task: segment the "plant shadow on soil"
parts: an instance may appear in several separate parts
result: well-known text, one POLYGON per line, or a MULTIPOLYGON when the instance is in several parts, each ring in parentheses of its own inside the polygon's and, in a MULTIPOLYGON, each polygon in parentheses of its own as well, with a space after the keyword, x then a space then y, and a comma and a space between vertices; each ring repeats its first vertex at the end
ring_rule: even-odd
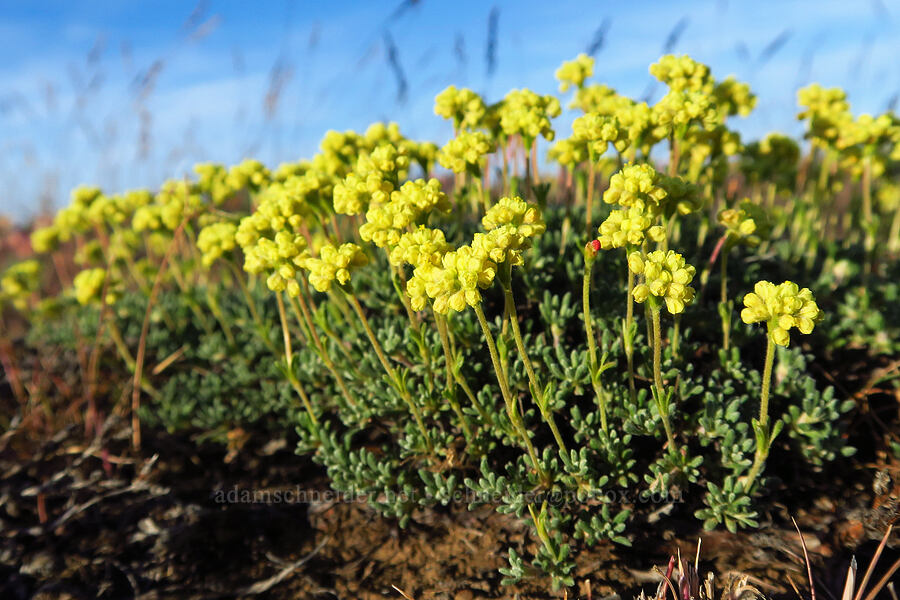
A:
MULTIPOLYGON (((0 525, 0 598, 209 598, 232 597, 297 598, 402 598, 395 587, 414 599, 538 598, 563 597, 539 577, 510 587, 501 585, 498 569, 506 564, 505 547, 535 551, 535 543, 524 522, 497 513, 489 505, 469 511, 463 503, 417 513, 407 528, 379 516, 362 502, 335 499, 321 470, 282 441, 258 442, 252 439, 226 463, 226 449, 214 443, 197 444, 186 435, 147 430, 140 454, 129 451, 130 432, 124 421, 113 417, 95 443, 85 445, 83 431, 72 426, 40 444, 21 431, 9 430, 0 443, 0 525), (277 501, 273 491, 312 491, 302 502, 277 501), (270 492, 248 502, 247 493, 270 492)), ((635 506, 632 549, 607 543, 588 549, 577 547, 576 584, 570 595, 601 598, 614 592, 625 598, 657 589, 653 566, 663 568, 672 552, 694 557, 697 539, 702 536, 701 569, 713 570, 722 583, 733 573, 744 572, 769 596, 795 598, 787 577, 803 588, 806 577, 799 540, 790 523, 790 516, 797 517, 816 569, 820 598, 832 589, 837 596, 854 546, 863 570, 885 523, 897 515, 896 489, 872 511, 871 471, 850 467, 776 484, 780 504, 769 504, 760 529, 752 532, 704 532, 691 516, 695 503, 635 506)), ((888 548, 880 563, 885 568, 897 557, 897 550, 888 548)))

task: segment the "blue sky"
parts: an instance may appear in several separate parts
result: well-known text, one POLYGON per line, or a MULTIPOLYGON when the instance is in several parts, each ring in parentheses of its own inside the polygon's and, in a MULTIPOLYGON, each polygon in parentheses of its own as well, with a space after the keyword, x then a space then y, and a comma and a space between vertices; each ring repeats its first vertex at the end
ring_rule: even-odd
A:
MULTIPOLYGON (((529 87, 544 94, 557 92, 553 73, 559 63, 587 50, 601 33, 594 79, 635 97, 655 92, 647 67, 660 56, 670 36, 672 52, 689 54, 711 66, 717 78, 732 74, 750 83, 760 100, 754 115, 733 123, 748 140, 776 130, 797 134, 795 89, 814 81, 847 89, 855 113, 885 111, 900 91, 900 3, 896 0, 757 0, 652 1, 500 0, 360 0, 247 2, 235 0, 133 2, 121 0, 0 2, 0 213, 25 220, 43 205, 59 206, 67 202, 68 190, 80 183, 95 183, 110 191, 158 185, 164 178, 184 175, 196 161, 215 161, 231 164, 251 155, 271 164, 310 156, 327 129, 363 129, 374 120, 396 120, 407 135, 445 142, 451 127, 432 113, 434 95, 449 84, 469 86, 495 101, 513 87, 529 87), (489 72, 486 59, 491 13, 496 24, 495 67, 489 72), (403 96, 397 69, 390 63, 391 47, 406 88, 403 96)), ((555 124, 561 135, 568 135, 572 115, 564 114, 555 124)))

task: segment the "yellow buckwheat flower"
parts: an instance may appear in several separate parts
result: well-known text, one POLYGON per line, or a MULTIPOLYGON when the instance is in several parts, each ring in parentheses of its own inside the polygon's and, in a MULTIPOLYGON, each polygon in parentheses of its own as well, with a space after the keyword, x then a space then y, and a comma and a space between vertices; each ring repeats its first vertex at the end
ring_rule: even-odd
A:
POLYGON ((745 295, 743 300, 745 307, 741 313, 741 319, 746 323, 767 322, 768 332, 774 344, 787 346, 790 340, 789 330, 795 326, 803 335, 811 333, 815 324, 822 319, 823 314, 817 305, 811 291, 807 288, 800 289, 794 282, 786 281, 778 285, 766 281, 760 281, 755 284, 754 291, 745 295))
POLYGON ((462 246, 456 250, 448 252, 443 255, 439 266, 429 263, 420 264, 415 270, 407 285, 407 293, 411 299, 411 305, 414 310, 422 310, 425 306, 428 298, 432 298, 434 310, 441 314, 446 314, 451 310, 461 312, 467 306, 474 306, 482 301, 480 290, 491 286, 496 275, 497 266, 484 252, 471 246, 462 246))
POLYGON ((689 285, 695 274, 695 267, 686 264, 682 255, 670 250, 666 252, 659 250, 643 256, 641 252, 632 252, 628 257, 628 265, 632 272, 643 275, 644 281, 633 289, 633 297, 637 302, 642 303, 651 295, 665 300, 668 311, 672 314, 677 314, 684 311, 686 304, 690 303, 694 296, 694 289, 689 285))
POLYGON ((500 108, 500 125, 504 133, 508 136, 518 134, 522 136, 528 148, 539 135, 551 142, 554 138, 554 131, 549 120, 559 115, 561 111, 560 103, 554 96, 541 96, 530 90, 526 89, 520 90, 514 89, 507 94, 500 108))
POLYGON ((578 140, 573 137, 559 140, 548 150, 548 158, 566 167, 573 168, 588 159, 588 154, 587 143, 583 140, 578 140))
POLYGON ((390 257, 391 263, 398 266, 407 263, 417 267, 424 264, 440 265, 443 255, 453 248, 446 241, 443 231, 420 226, 415 231, 404 233, 400 238, 396 246, 391 250, 390 257))
POLYGON ((572 125, 574 138, 585 142, 596 158, 604 154, 609 144, 613 144, 618 151, 623 151, 627 145, 627 132, 620 128, 618 120, 612 116, 606 116, 599 113, 591 112, 575 119, 572 125))
POLYGON ((563 62, 561 66, 555 71, 555 78, 560 81, 559 92, 566 92, 571 87, 582 88, 585 80, 591 77, 593 74, 595 59, 583 53, 580 53, 574 60, 563 62))
POLYGON ((450 205, 446 195, 441 190, 440 182, 433 178, 426 183, 423 179, 407 182, 398 190, 391 193, 390 202, 370 208, 366 214, 366 222, 359 229, 361 240, 374 242, 377 247, 393 247, 397 245, 402 235, 423 216, 435 209, 443 211, 449 210, 450 205))
POLYGON ((299 234, 293 234, 286 231, 280 231, 275 234, 274 238, 264 237, 259 238, 254 244, 244 249, 245 253, 244 270, 253 274, 268 273, 267 285, 271 290, 276 292, 287 291, 289 295, 296 297, 300 291, 299 285, 296 279, 297 268, 302 267, 308 255, 306 238, 299 234))
MULTIPOLYGON (((73 281, 74 293, 77 300, 81 305, 86 305, 100 300, 101 295, 106 277, 106 270, 102 268, 84 269, 76 275, 73 281)), ((114 299, 111 294, 107 294, 107 303, 112 303, 114 299)))
POLYGON ((7 269, 0 280, 0 302, 7 300, 17 309, 24 310, 31 295, 40 289, 40 263, 36 260, 31 259, 14 264, 7 269))
POLYGON ((434 111, 436 115, 453 121, 455 130, 466 129, 471 129, 479 126, 487 111, 486 105, 480 95, 469 89, 465 88, 458 89, 451 85, 437 95, 435 101, 434 111))
POLYGON ((517 196, 502 198, 490 208, 482 219, 482 224, 485 229, 490 230, 506 225, 514 225, 517 234, 525 238, 530 238, 542 234, 546 229, 539 207, 535 204, 526 202, 517 196))
POLYGON ((34 230, 30 237, 32 247, 35 252, 39 254, 47 253, 55 250, 59 247, 60 241, 60 231, 58 226, 53 224, 46 227, 34 230))
POLYGON ((687 90, 697 92, 708 93, 712 92, 714 83, 711 76, 709 67, 696 61, 687 55, 675 56, 670 54, 662 56, 657 63, 652 64, 649 68, 651 74, 659 80, 669 86, 671 90, 680 91, 687 90))
POLYGON ((624 207, 636 206, 643 210, 658 210, 661 202, 667 197, 666 189, 659 185, 660 179, 659 175, 653 167, 647 164, 633 164, 625 166, 622 170, 611 177, 608 189, 604 192, 603 199, 607 204, 618 204, 624 207))
POLYGON ((351 243, 345 243, 338 247, 331 244, 326 244, 320 249, 318 258, 309 257, 302 261, 301 266, 309 271, 309 282, 318 292, 327 292, 335 281, 340 285, 344 285, 349 282, 352 270, 367 264, 369 259, 358 245, 351 243))
POLYGON ((745 199, 741 202, 737 208, 727 209, 719 212, 717 219, 720 224, 726 227, 729 243, 733 245, 741 243, 751 246, 756 246, 762 241, 767 239, 771 226, 764 210, 757 204, 745 199))
POLYGON ((646 237, 656 242, 662 241, 665 237, 665 230, 662 226, 652 225, 655 215, 644 210, 637 206, 633 206, 628 208, 613 210, 607 218, 598 228, 600 234, 598 239, 602 248, 606 249, 623 247, 627 245, 638 246, 642 244, 646 237))
POLYGON ((197 239, 197 246, 202 254, 202 264, 208 268, 224 254, 235 249, 236 245, 235 236, 237 232, 237 225, 229 222, 220 222, 211 224, 203 228, 200 232, 197 239))
POLYGON ((225 178, 225 182, 228 187, 233 190, 247 189, 255 192, 268 184, 271 179, 271 174, 267 168, 259 161, 251 159, 247 159, 237 165, 233 166, 229 169, 225 178))
POLYGON ((437 160, 440 165, 456 173, 470 172, 478 177, 484 167, 487 155, 494 151, 494 146, 486 134, 480 131, 471 132, 467 131, 461 133, 456 137, 447 142, 437 154, 437 160))

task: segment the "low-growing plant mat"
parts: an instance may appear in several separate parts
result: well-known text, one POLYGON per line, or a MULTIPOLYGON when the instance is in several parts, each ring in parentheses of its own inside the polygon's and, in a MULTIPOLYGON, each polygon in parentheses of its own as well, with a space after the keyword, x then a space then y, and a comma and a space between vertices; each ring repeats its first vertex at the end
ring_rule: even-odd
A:
MULTIPOLYGON (((502 587, 498 570, 507 561, 500 548, 534 544, 521 520, 481 507, 469 512, 463 503, 417 513, 405 530, 358 502, 329 498, 327 480, 309 458, 296 456, 283 441, 252 440, 231 457, 220 444, 197 444, 186 436, 149 430, 141 455, 130 452, 128 423, 112 416, 100 436, 87 445, 81 428, 68 427, 46 442, 34 442, 22 427, 10 429, 0 440, 0 487, 2 540, 0 544, 1 598, 209 598, 232 597, 295 598, 402 598, 400 591, 411 598, 559 598, 541 577, 502 587), (247 493, 308 491, 307 502, 276 502, 262 495, 250 503, 247 493)), ((697 537, 702 538, 701 570, 712 570, 723 583, 740 572, 769 597, 795 598, 788 578, 804 589, 806 578, 800 543, 784 505, 764 517, 770 522, 753 533, 703 532, 691 513, 691 498, 682 503, 636 504, 632 548, 605 543, 576 553, 578 596, 602 598, 615 592, 628 599, 642 590, 653 593, 670 554, 695 555, 697 537)), ((886 487, 883 474, 872 488, 872 466, 858 464, 829 476, 784 483, 778 493, 792 506, 813 564, 820 597, 838 596, 852 553, 864 568, 887 524, 897 514, 898 486, 886 487)), ((882 557, 883 571, 896 559, 898 551, 888 547, 882 557)), ((900 482, 898 470, 881 471, 900 482)))

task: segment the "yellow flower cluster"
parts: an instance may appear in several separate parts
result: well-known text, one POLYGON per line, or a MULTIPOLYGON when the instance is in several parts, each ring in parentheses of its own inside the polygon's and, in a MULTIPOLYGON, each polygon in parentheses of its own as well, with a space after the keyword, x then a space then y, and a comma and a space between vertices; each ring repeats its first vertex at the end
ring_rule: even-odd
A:
POLYGON ((757 98, 752 92, 748 84, 743 82, 738 82, 732 75, 715 84, 713 95, 715 102, 721 112, 721 120, 728 116, 738 115, 743 116, 748 116, 756 106, 757 98))
POLYGON ((516 234, 525 238, 530 238, 542 234, 546 229, 540 210, 535 204, 528 203, 518 197, 503 197, 490 208, 482 219, 482 224, 485 229, 492 230, 507 225, 515 226, 516 234))
POLYGON ((522 253, 531 247, 532 238, 542 234, 547 229, 537 205, 527 203, 519 197, 504 197, 488 210, 482 220, 482 224, 489 232, 485 234, 475 233, 472 246, 476 251, 487 255, 494 263, 508 262, 515 266, 523 264, 522 253))
POLYGON ((578 88, 569 108, 582 110, 584 113, 595 112, 606 115, 616 115, 620 109, 632 101, 628 98, 617 93, 615 89, 603 84, 592 84, 578 88))
POLYGON ((129 221, 137 213, 143 211, 154 202, 153 196, 147 190, 134 190, 118 195, 106 196, 96 187, 79 186, 72 192, 70 205, 58 212, 52 224, 47 227, 36 229, 32 234, 31 239, 34 250, 39 253, 45 253, 56 249, 60 243, 70 240, 73 235, 83 234, 95 228, 109 229, 114 231, 119 230, 121 225, 129 221))
POLYGON ((245 252, 262 238, 272 238, 275 233, 284 231, 299 233, 303 225, 304 219, 310 212, 298 180, 303 180, 306 176, 289 179, 285 184, 274 183, 263 189, 258 198, 259 204, 254 212, 240 221, 235 236, 236 242, 245 252))
POLYGON ((857 177, 862 173, 863 159, 868 160, 874 177, 879 177, 886 171, 888 162, 900 160, 900 120, 893 113, 885 113, 875 117, 869 114, 863 114, 843 126, 835 143, 836 147, 841 151, 842 163, 853 171, 857 177))
POLYGON ((440 182, 433 178, 426 182, 422 179, 405 182, 400 189, 392 192, 388 203, 371 207, 366 213, 366 223, 359 228, 360 237, 364 241, 372 241, 376 246, 390 248, 398 244, 403 233, 418 221, 422 217, 429 214, 433 210, 449 211, 450 206, 448 198, 441 190, 440 182))
POLYGON ((603 195, 603 200, 608 204, 618 204, 624 207, 630 207, 635 206, 642 210, 657 211, 667 195, 666 189, 660 185, 660 176, 651 165, 644 163, 626 165, 622 170, 611 177, 608 188, 603 195))
POLYGON ((468 172, 476 176, 480 176, 485 164, 486 156, 494 151, 494 145, 489 137, 481 131, 464 131, 444 145, 437 155, 437 160, 440 165, 456 173, 468 172))
POLYGON ((205 208, 203 198, 195 184, 184 180, 167 180, 163 184, 151 203, 141 206, 135 211, 132 221, 132 228, 136 231, 158 231, 162 229, 173 231, 178 228, 183 219, 195 216, 205 208))
POLYGON ((296 297, 300 291, 299 285, 296 279, 297 268, 304 266, 304 260, 308 258, 307 243, 305 238, 299 234, 293 234, 286 231, 280 231, 275 233, 273 238, 264 237, 259 239, 256 243, 245 250, 244 270, 252 274, 268 273, 267 282, 269 289, 276 292, 287 291, 289 295, 296 297))
POLYGON ((631 253, 628 257, 628 264, 632 273, 643 275, 643 282, 633 288, 633 298, 640 303, 646 301, 651 295, 658 298, 664 299, 668 310, 672 314, 677 314, 684 311, 686 304, 690 303, 694 296, 694 289, 689 285, 695 274, 695 267, 686 264, 682 255, 670 250, 666 252, 658 250, 645 255, 636 251, 631 253))
POLYGON ((262 188, 271 181, 271 173, 259 160, 247 159, 237 165, 232 166, 228 171, 225 180, 226 185, 232 190, 247 189, 254 192, 262 188))
POLYGON ((214 163, 201 163, 194 165, 193 170, 198 177, 197 186, 201 193, 206 194, 214 205, 220 205, 233 195, 237 190, 230 183, 228 177, 228 171, 223 165, 214 163))
POLYGON ((613 210, 604 222, 599 227, 599 241, 602 248, 606 249, 623 247, 627 245, 634 246, 639 246, 644 242, 645 237, 660 243, 665 237, 665 229, 661 226, 652 224, 653 220, 640 206, 632 206, 628 208, 613 210))
POLYGON ((790 339, 789 330, 795 326, 801 333, 807 334, 811 333, 816 323, 821 320, 823 315, 816 303, 811 291, 807 288, 800 289, 794 282, 786 281, 778 285, 766 281, 760 281, 755 284, 753 292, 746 294, 743 300, 745 307, 741 313, 741 319, 746 323, 767 322, 768 332, 774 344, 788 346, 790 339))
POLYGON ((465 88, 458 89, 455 85, 450 85, 436 96, 434 110, 435 114, 446 119, 452 120, 456 131, 471 129, 481 126, 487 111, 487 107, 480 95, 469 89, 465 88))
MULTIPOLYGON (((73 281, 74 295, 79 304, 86 305, 100 301, 107 275, 107 271, 102 268, 84 269, 76 275, 73 281)), ((117 296, 112 290, 113 286, 110 284, 105 300, 106 304, 113 304, 117 300, 117 296)))
POLYGON ((686 55, 676 56, 670 54, 662 56, 657 63, 652 64, 649 68, 650 74, 667 85, 672 91, 690 91, 708 94, 713 91, 713 81, 708 66, 698 62, 686 55))
POLYGON ((442 232, 424 229, 412 234, 409 245, 418 244, 416 256, 407 254, 406 260, 415 266, 413 275, 407 283, 407 291, 413 310, 422 310, 431 298, 435 312, 446 314, 449 310, 462 311, 467 305, 473 306, 481 302, 481 290, 490 286, 495 278, 499 263, 508 262, 512 265, 522 265, 522 252, 530 247, 532 238, 544 232, 546 227, 538 207, 516 197, 500 199, 483 217, 482 224, 489 232, 475 234, 472 244, 448 251, 442 232), (422 252, 422 246, 427 247, 427 252, 422 252))
POLYGON ((821 147, 833 147, 841 132, 852 120, 849 104, 846 99, 846 93, 839 88, 823 88, 818 84, 813 84, 799 90, 797 96, 799 105, 805 109, 797 115, 797 119, 809 121, 806 137, 821 147))
POLYGON ((230 252, 236 248, 237 244, 235 238, 237 231, 237 225, 230 222, 217 222, 206 226, 199 232, 197 240, 197 246, 202 254, 201 260, 204 267, 208 268, 217 260, 226 253, 230 252))
POLYGON ((565 138, 557 141, 548 151, 548 158, 562 165, 573 168, 588 159, 588 153, 587 144, 585 141, 572 138, 565 138))
POLYGON ((318 258, 307 257, 301 261, 300 266, 309 271, 309 282, 318 292, 327 292, 335 281, 340 285, 345 285, 349 282, 352 270, 368 264, 368 258, 358 245, 351 243, 345 243, 338 247, 331 244, 326 244, 321 247, 318 258))
POLYGON ((398 181, 404 178, 409 167, 409 156, 406 147, 383 143, 371 152, 362 152, 356 162, 356 167, 339 183, 334 186, 333 199, 334 211, 340 214, 363 214, 370 206, 388 203, 390 192, 397 188, 398 181))
POLYGON ((573 133, 573 139, 586 144, 593 157, 603 156, 609 145, 613 144, 617 151, 622 152, 628 145, 627 132, 620 128, 618 120, 612 116, 606 116, 595 112, 591 112, 579 117, 574 120, 572 125, 573 133))
POLYGON ((27 303, 30 296, 38 291, 40 287, 41 264, 36 260, 30 259, 11 265, 0 278, 0 311, 4 302, 8 302, 19 310, 23 310, 27 307, 27 303))
POLYGON ((352 131, 339 132, 334 130, 328 130, 320 143, 319 166, 324 170, 339 177, 345 177, 355 165, 357 158, 365 143, 363 138, 352 131))
POLYGON ((591 77, 593 74, 595 59, 583 53, 580 53, 574 60, 563 62, 561 66, 555 71, 555 78, 560 82, 559 89, 560 92, 566 92, 571 87, 582 88, 585 80, 591 77))
POLYGON ((665 131, 667 136, 686 127, 695 123, 707 128, 712 128, 721 122, 720 114, 717 106, 713 103, 709 94, 688 89, 683 90, 671 90, 652 108, 657 126, 658 133, 665 131))
POLYGON ((390 262, 394 265, 398 266, 405 263, 415 266, 425 264, 440 265, 442 256, 451 250, 452 246, 448 243, 442 230, 428 228, 420 225, 415 231, 403 233, 397 244, 390 252, 390 262))
POLYGON ((721 210, 718 215, 718 222, 726 228, 728 243, 733 245, 739 243, 751 246, 756 246, 762 241, 768 238, 771 226, 764 210, 758 205, 745 198, 737 208, 721 210))
POLYGON ((500 108, 500 125, 504 134, 508 136, 521 135, 528 148, 539 135, 549 141, 553 140, 555 135, 549 119, 559 116, 561 108, 558 100, 552 96, 541 96, 528 89, 513 89, 505 96, 504 101, 500 108))
POLYGON ((440 314, 446 314, 451 310, 461 312, 467 306, 474 306, 482 301, 480 290, 489 287, 496 276, 497 266, 485 253, 478 251, 470 246, 462 246, 456 250, 445 253, 441 258, 441 264, 437 266, 429 262, 421 263, 415 268, 413 275, 407 283, 407 291, 413 310, 423 310, 429 298, 433 300, 433 309, 440 314))

